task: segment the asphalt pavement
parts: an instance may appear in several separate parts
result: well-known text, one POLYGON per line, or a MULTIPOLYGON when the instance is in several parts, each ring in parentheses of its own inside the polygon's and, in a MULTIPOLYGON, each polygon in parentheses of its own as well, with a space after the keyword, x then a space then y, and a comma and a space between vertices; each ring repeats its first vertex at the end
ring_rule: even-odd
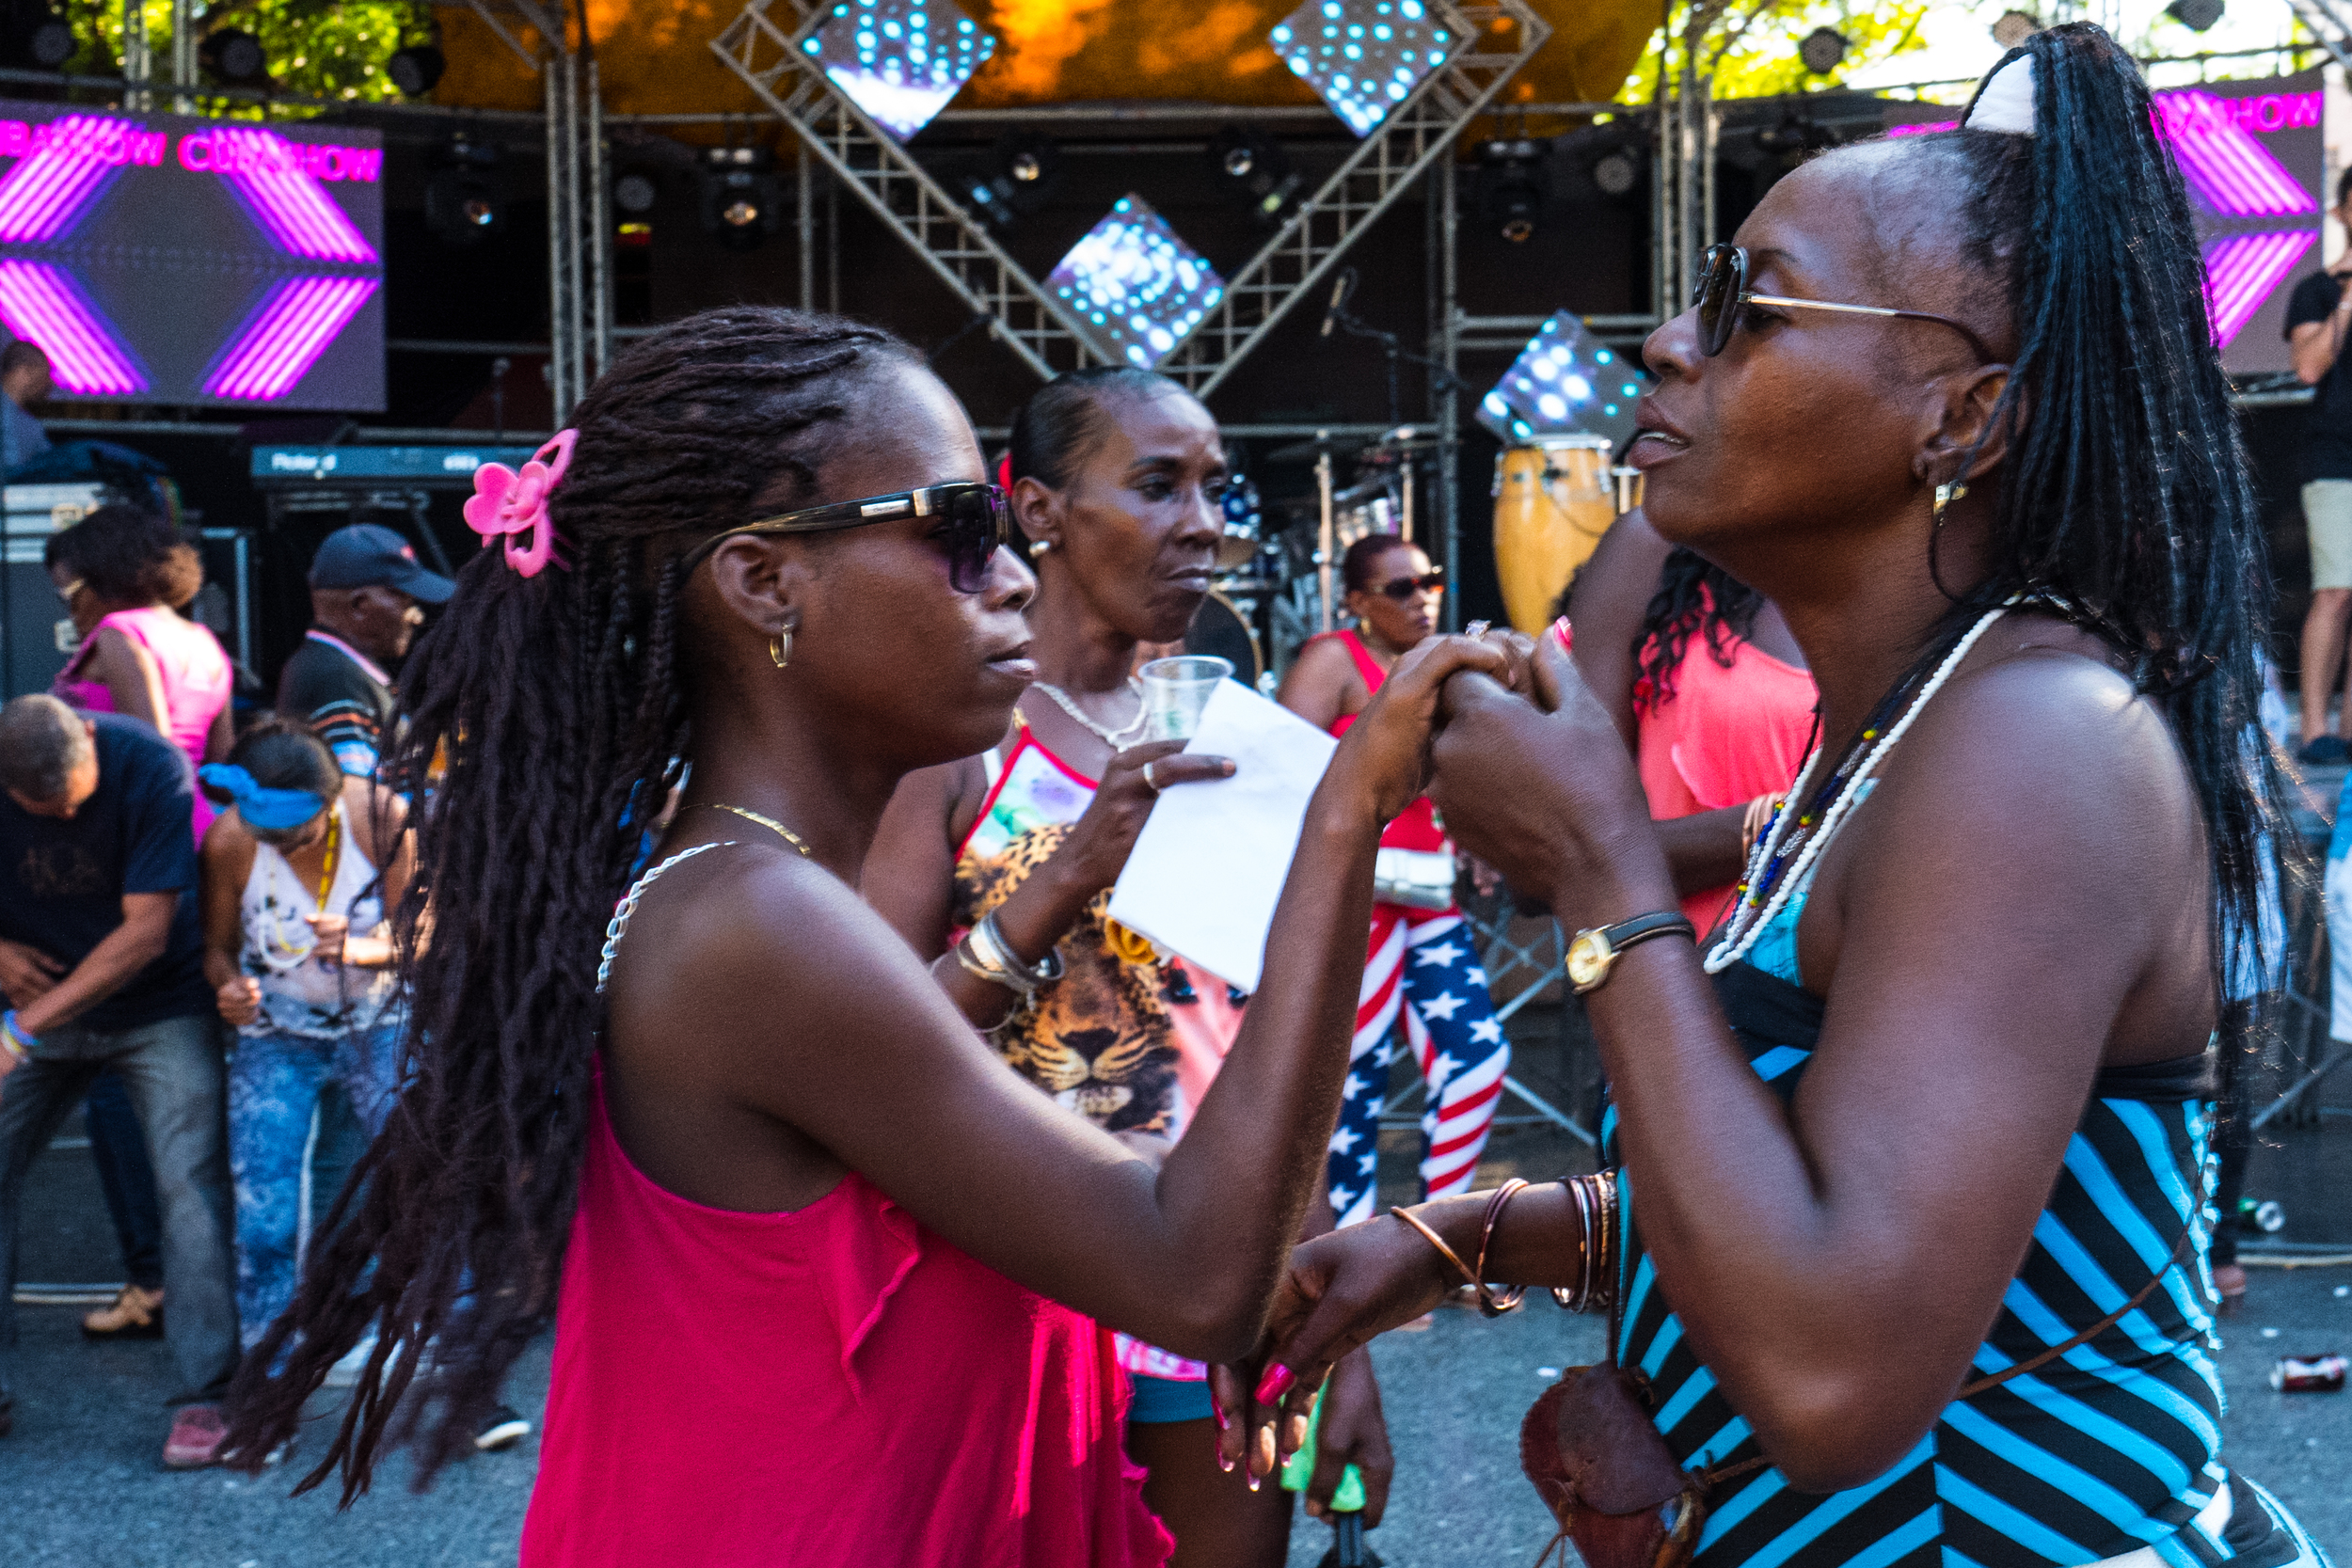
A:
MULTIPOLYGON (((536 1440, 453 1466, 425 1496, 410 1492, 407 1461, 393 1457, 372 1493, 340 1513, 331 1489, 290 1498, 294 1465, 250 1480, 215 1471, 171 1475, 158 1466, 172 1378, 162 1344, 89 1345, 77 1333, 78 1306, 20 1307, 26 1353, 14 1435, 0 1440, 0 1480, 11 1568, 457 1568, 513 1563, 536 1458, 536 1440)), ((1441 1311, 1426 1331, 1391 1335, 1374 1347, 1399 1467, 1387 1522, 1371 1539, 1391 1568, 1525 1567, 1550 1534, 1549 1517, 1517 1467, 1519 1416, 1559 1369, 1597 1358, 1598 1323, 1565 1315, 1542 1297, 1493 1323, 1468 1312, 1441 1311)), ((2225 1321, 2226 1456, 2296 1510, 2320 1542, 2352 1568, 2352 1395, 2281 1395, 2264 1381, 2278 1354, 2352 1349, 2352 1268, 2258 1268, 2247 1306, 2225 1321)), ((99 1282, 119 1276, 86 1150, 69 1146, 37 1161, 24 1236, 26 1282, 99 1282)), ((2258 1153, 2251 1188, 2288 1202, 2291 1242, 2352 1244, 2346 1186, 2335 1179, 2352 1147, 2344 1119, 2321 1117, 2258 1153)), ((1514 1019, 1515 1077, 1550 1104, 1585 1117, 1593 1090, 1588 1054, 1540 1005, 1514 1019)), ((1590 1166, 1582 1145, 1509 1097, 1481 1182, 1517 1174, 1538 1180, 1590 1166)), ((1385 1195, 1408 1201, 1416 1135, 1402 1125, 1383 1136, 1385 1195)), ((509 1401, 535 1419, 544 1400, 548 1346, 542 1340, 520 1361, 509 1401)), ((1294 1535, 1293 1568, 1313 1568, 1330 1544, 1329 1530, 1302 1515, 1294 1535)), ((326 1446, 323 1426, 307 1442, 312 1464, 326 1446)), ((331 1395, 313 1408, 331 1418, 331 1395)))

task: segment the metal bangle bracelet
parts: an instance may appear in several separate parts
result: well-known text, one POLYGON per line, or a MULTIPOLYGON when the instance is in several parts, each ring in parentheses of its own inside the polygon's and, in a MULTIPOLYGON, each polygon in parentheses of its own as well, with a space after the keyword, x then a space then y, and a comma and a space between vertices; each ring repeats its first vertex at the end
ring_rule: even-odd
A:
POLYGON ((1022 962, 1003 937, 993 911, 972 927, 963 942, 959 944, 959 961, 978 977, 1027 996, 1039 987, 1061 979, 1065 968, 1057 949, 1050 949, 1034 967, 1022 962))

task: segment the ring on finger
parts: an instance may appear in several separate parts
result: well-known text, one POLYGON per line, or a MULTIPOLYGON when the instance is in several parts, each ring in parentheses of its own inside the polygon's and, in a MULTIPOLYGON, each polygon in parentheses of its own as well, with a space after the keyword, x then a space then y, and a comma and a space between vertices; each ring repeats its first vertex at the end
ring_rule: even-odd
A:
POLYGON ((1155 761, 1147 764, 1142 770, 1142 777, 1145 783, 1157 793, 1164 787, 1158 784, 1154 776, 1153 770, 1156 765, 1155 761))

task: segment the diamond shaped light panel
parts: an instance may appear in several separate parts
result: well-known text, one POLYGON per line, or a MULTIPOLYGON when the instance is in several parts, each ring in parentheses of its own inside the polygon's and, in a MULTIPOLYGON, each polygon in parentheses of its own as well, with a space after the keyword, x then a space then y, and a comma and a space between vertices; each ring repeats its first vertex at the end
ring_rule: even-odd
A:
POLYGON ((994 51, 995 42, 949 0, 838 0, 803 31, 799 45, 866 116, 901 141, 911 138, 936 116, 994 51))
POLYGON ((1131 195, 1121 198, 1064 257, 1045 280, 1047 291, 1065 303, 1086 325, 1103 351, 1136 366, 1152 367, 1172 351, 1224 294, 1225 281, 1141 198, 1131 195))
POLYGON ((1645 376, 1635 362, 1596 340, 1577 316, 1563 309, 1549 319, 1499 383, 1482 399, 1477 420, 1507 444, 1572 432, 1604 436, 1614 448, 1633 434, 1634 402, 1645 389, 1645 376))
POLYGON ((1430 18, 1422 0, 1309 0, 1270 31, 1269 41, 1290 70, 1308 84, 1359 137, 1369 135, 1463 40, 1430 18))

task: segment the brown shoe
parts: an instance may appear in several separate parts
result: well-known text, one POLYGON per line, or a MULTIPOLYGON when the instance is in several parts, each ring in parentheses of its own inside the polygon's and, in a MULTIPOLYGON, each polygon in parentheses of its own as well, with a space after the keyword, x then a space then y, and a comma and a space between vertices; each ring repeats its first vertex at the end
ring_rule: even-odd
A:
POLYGON ((2233 1305, 2248 1292, 2248 1276, 2243 1267, 2234 1263, 2215 1265, 2211 1270, 2217 1291, 2225 1307, 2233 1305))
POLYGON ((164 1337, 163 1307, 166 1293, 161 1290, 149 1291, 135 1285, 124 1285, 112 1306, 86 1314, 82 1322, 83 1336, 96 1339, 151 1339, 164 1337))

